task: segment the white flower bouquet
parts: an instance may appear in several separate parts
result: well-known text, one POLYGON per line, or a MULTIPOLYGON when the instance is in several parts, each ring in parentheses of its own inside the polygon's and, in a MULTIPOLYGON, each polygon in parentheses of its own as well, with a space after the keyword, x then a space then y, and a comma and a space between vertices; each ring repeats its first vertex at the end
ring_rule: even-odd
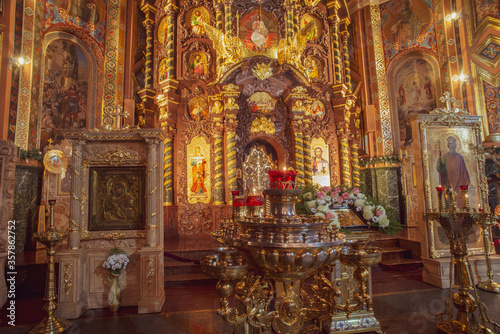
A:
POLYGON ((128 257, 121 249, 117 248, 113 248, 103 264, 103 267, 109 270, 114 275, 120 275, 121 271, 126 269, 130 261, 128 257))

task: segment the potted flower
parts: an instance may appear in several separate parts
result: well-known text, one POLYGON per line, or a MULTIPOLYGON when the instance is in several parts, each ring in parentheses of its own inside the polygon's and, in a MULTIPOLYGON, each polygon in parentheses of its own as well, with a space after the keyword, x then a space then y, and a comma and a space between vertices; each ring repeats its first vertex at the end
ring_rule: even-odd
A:
POLYGON ((108 296, 108 300, 109 308, 112 312, 116 312, 118 310, 120 303, 120 299, 121 293, 119 285, 118 279, 122 271, 126 269, 128 264, 130 261, 127 255, 119 248, 116 247, 112 249, 111 248, 110 253, 104 262, 103 267, 109 270, 109 274, 108 278, 110 282, 110 288, 108 296))

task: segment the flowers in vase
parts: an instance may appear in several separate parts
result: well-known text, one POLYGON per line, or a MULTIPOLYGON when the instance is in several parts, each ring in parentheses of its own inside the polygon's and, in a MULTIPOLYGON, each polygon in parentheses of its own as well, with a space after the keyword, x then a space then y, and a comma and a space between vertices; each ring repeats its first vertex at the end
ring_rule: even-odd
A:
POLYGON ((110 250, 110 254, 103 263, 103 267, 111 271, 110 273, 117 276, 120 275, 121 271, 126 269, 128 264, 130 261, 128 257, 124 252, 124 251, 116 247, 110 250))

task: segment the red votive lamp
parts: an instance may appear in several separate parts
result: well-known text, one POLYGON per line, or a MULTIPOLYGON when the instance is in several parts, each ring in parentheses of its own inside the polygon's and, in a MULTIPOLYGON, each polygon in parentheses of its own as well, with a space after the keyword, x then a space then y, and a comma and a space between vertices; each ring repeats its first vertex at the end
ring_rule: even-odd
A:
POLYGON ((460 188, 462 190, 467 190, 468 189, 468 185, 461 185, 460 188))
POLYGON ((284 172, 279 170, 270 170, 268 172, 270 179, 270 188, 273 189, 283 189, 283 185, 282 183, 284 180, 284 172))
POLYGON ((438 186, 437 188, 436 186, 436 190, 439 192, 445 191, 443 190, 446 189, 442 186, 438 186))
POLYGON ((231 191, 231 194, 234 196, 232 197, 239 195, 240 191, 236 191, 238 190, 234 191, 231 191))
POLYGON ((263 204, 263 200, 262 195, 249 195, 248 197, 247 195, 246 204, 248 206, 259 206, 263 204))
POLYGON ((295 188, 296 177, 298 173, 296 171, 290 170, 288 170, 284 172, 284 181, 286 181, 286 189, 291 189, 295 188))
POLYGON ((234 198, 233 202, 233 206, 238 207, 245 206, 246 204, 245 198, 243 197, 237 197, 235 198, 234 198))

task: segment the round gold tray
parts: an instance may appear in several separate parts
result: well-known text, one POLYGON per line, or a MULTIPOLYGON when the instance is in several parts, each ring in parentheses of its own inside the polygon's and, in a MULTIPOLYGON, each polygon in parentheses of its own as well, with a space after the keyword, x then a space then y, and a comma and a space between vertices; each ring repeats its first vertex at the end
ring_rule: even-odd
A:
POLYGON ((59 174, 63 172, 66 168, 68 163, 67 158, 64 152, 60 150, 51 150, 45 154, 43 161, 43 163, 46 169, 50 172, 55 174, 59 174))

